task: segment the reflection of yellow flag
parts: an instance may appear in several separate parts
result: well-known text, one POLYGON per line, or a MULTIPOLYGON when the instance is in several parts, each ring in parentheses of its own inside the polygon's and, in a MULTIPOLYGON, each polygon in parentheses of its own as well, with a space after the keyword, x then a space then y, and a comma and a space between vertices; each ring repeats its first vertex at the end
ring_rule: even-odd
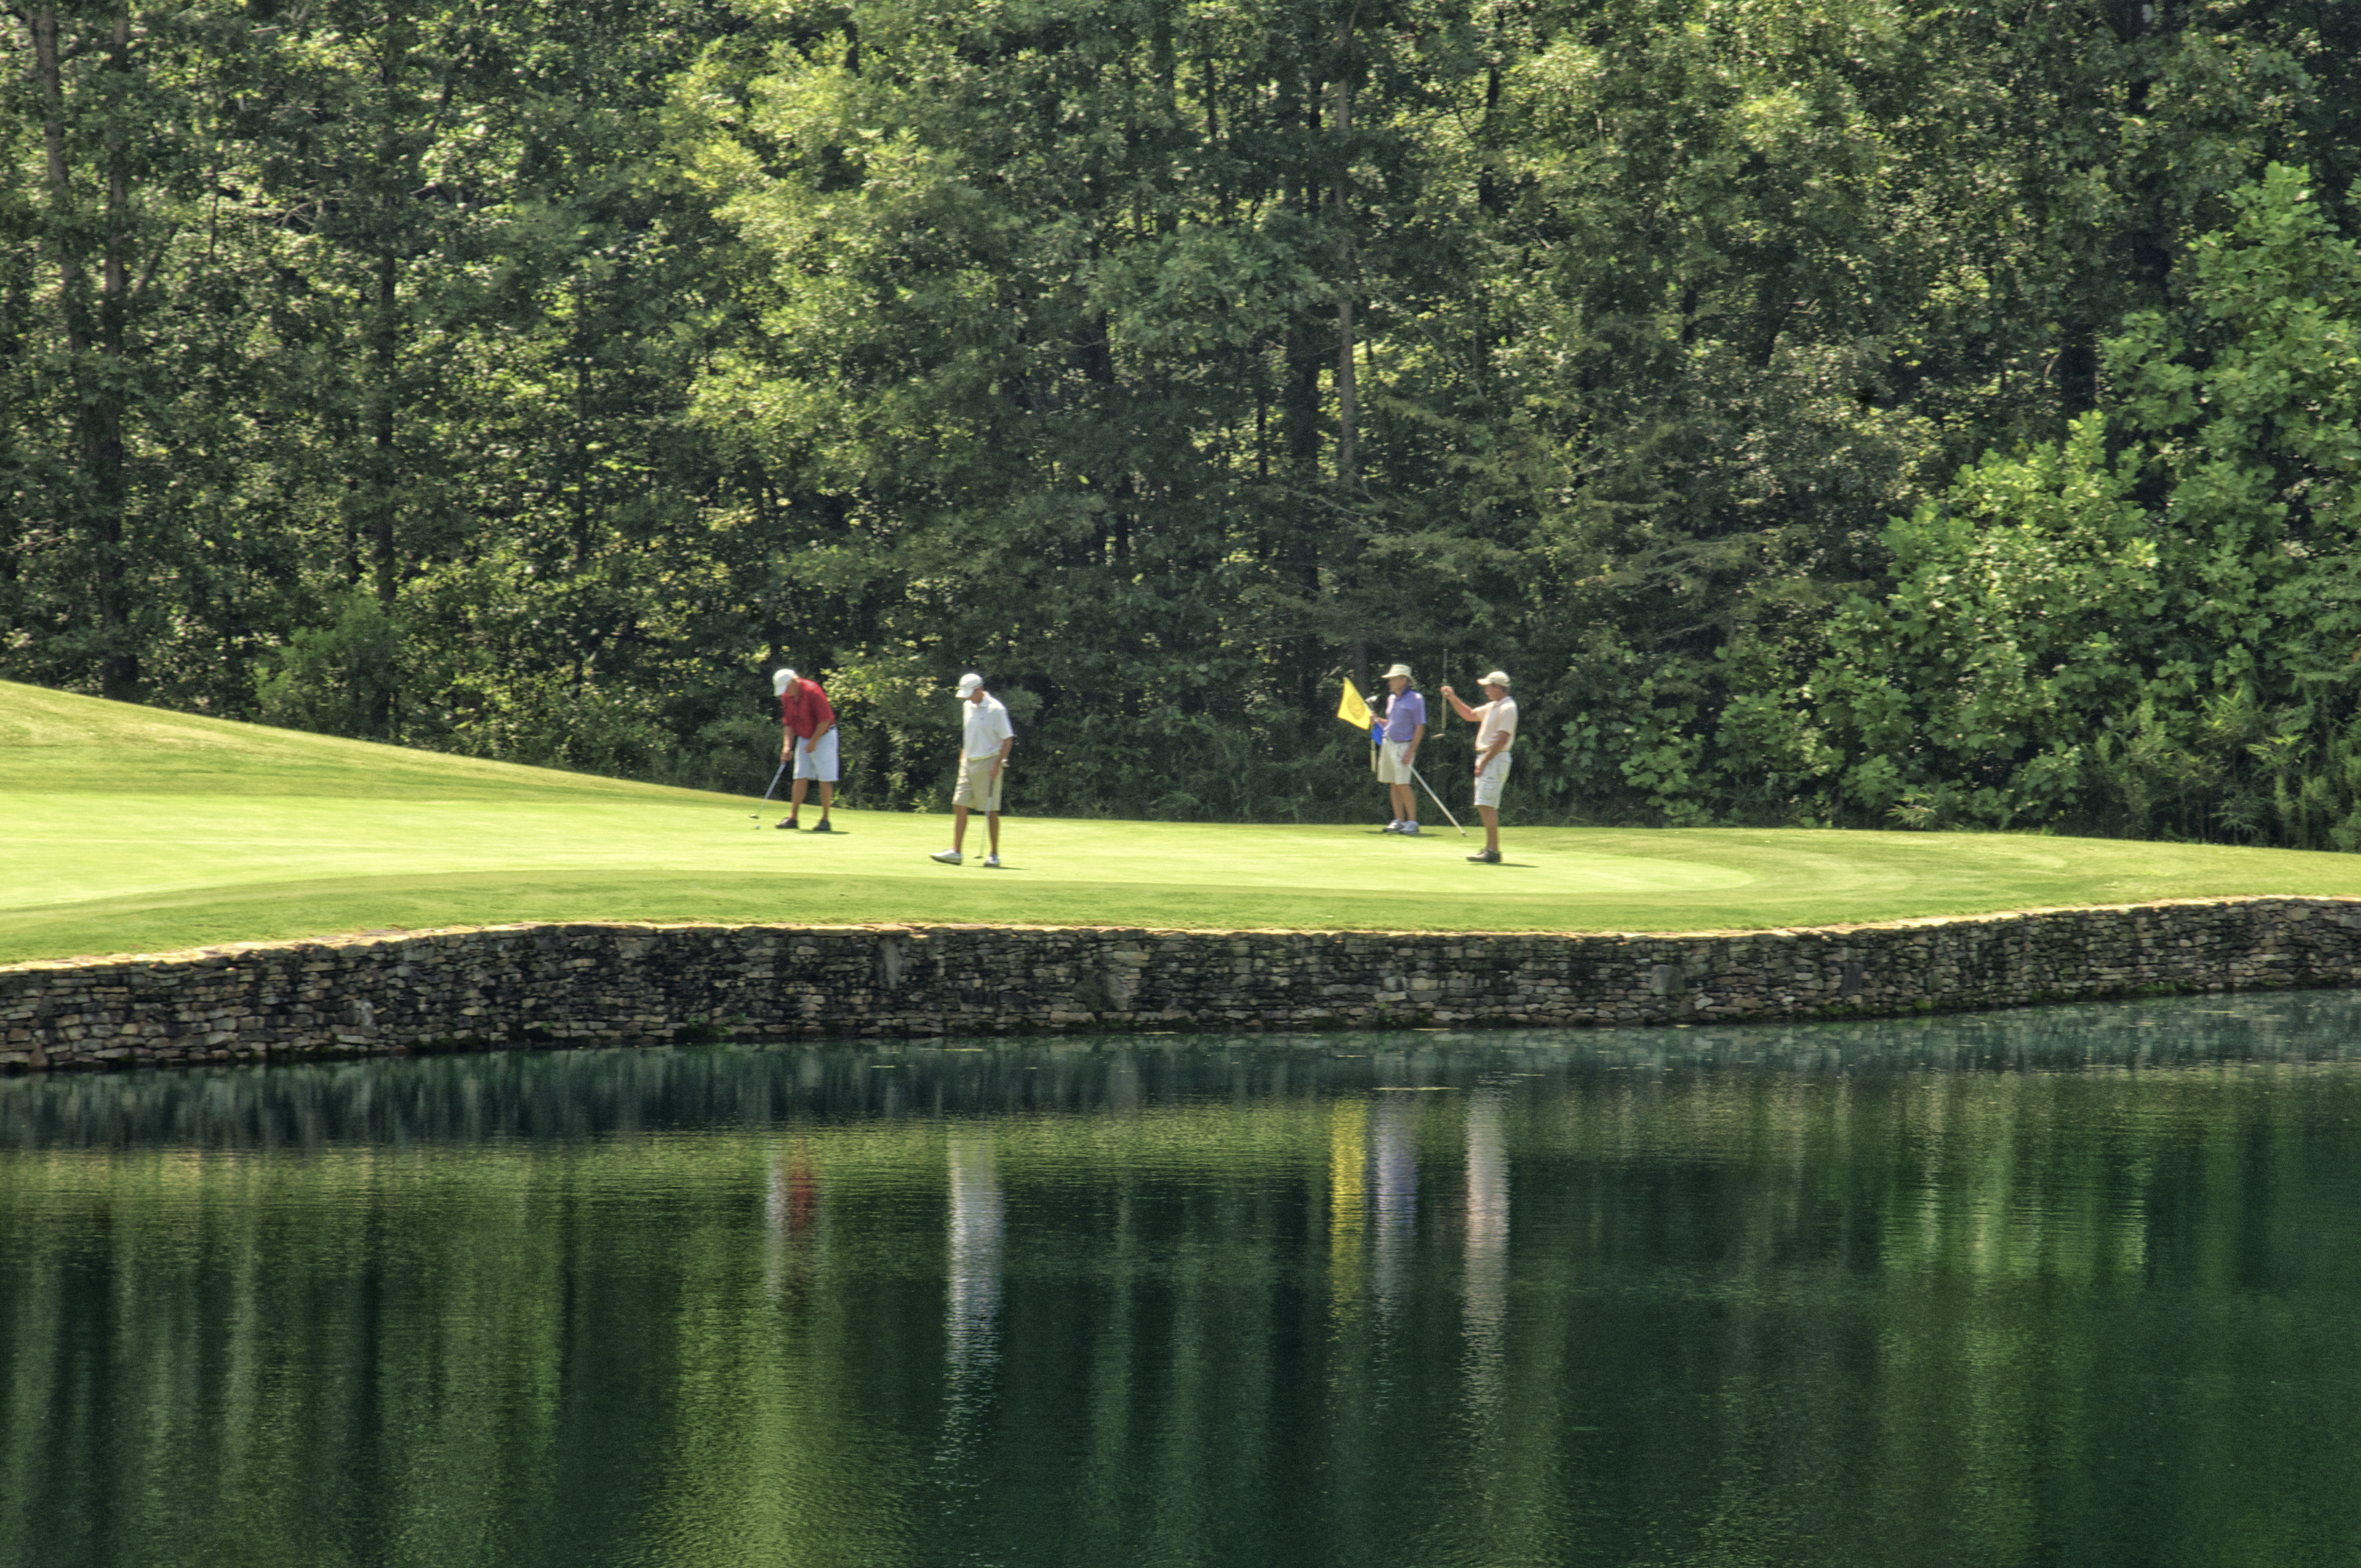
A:
POLYGON ((1368 1102, 1339 1100, 1332 1105, 1330 1185, 1330 1279, 1334 1310, 1339 1318, 1347 1315, 1356 1303, 1363 1284, 1361 1266, 1367 1193, 1368 1102))
POLYGON ((1372 715, 1362 696, 1350 680, 1345 679, 1343 685, 1343 693, 1336 717, 1343 721, 1366 731, 1372 724, 1372 715))

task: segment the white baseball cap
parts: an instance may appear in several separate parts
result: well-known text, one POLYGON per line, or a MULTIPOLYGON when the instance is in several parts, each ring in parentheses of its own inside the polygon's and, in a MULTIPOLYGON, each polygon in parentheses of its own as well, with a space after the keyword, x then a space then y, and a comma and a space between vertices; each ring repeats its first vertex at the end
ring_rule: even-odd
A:
POLYGON ((972 672, 962 674, 958 684, 958 695, 963 698, 968 697, 983 685, 983 679, 980 674, 972 672))
POLYGON ((1496 685, 1507 690, 1511 686, 1510 678, 1505 672, 1495 670, 1481 677, 1479 684, 1496 685))
POLYGON ((773 672, 774 696, 784 696, 791 685, 796 678, 796 672, 791 668, 784 668, 773 672))

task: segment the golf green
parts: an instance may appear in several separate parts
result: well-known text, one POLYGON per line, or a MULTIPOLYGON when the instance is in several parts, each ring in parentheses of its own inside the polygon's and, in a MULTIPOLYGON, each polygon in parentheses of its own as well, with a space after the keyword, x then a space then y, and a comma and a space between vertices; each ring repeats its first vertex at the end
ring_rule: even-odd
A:
MULTIPOLYGON (((774 831, 757 801, 478 761, 181 715, 0 682, 0 963, 380 930, 549 921, 845 924, 884 921, 1207 927, 1658 931, 1822 925, 2069 905, 2256 894, 2361 894, 2361 856, 2029 836, 1735 829, 1632 830, 1522 828, 1510 799, 1503 866, 1467 864, 1469 843, 1446 828, 1412 840, 1376 833, 1375 824, 1309 827, 1005 818, 1003 869, 981 866, 982 822, 972 828, 967 865, 948 868, 927 858, 950 841, 946 817, 842 810, 833 836, 774 831)), ((1013 801, 1022 804, 1025 757, 1013 759, 1013 801)))

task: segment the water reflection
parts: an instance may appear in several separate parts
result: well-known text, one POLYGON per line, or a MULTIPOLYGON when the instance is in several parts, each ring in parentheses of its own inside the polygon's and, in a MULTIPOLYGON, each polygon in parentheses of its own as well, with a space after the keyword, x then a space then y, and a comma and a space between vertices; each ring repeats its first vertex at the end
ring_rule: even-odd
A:
POLYGON ((1478 1429, 1487 1428, 1499 1410, 1503 1393, 1505 1321, 1507 1308, 1509 1220, 1509 1171, 1504 1137, 1505 1091, 1495 1084, 1476 1091, 1468 1102, 1465 1130, 1465 1221, 1463 1308, 1468 1409, 1471 1420, 1478 1429))
POLYGON ((1340 1325, 1355 1317, 1362 1293, 1367 1225, 1369 1105, 1366 1098, 1339 1100, 1330 1111, 1328 1179, 1329 1277, 1335 1321, 1340 1325))
POLYGON ((1488 1080, 1562 1084, 1616 1075, 1780 1071, 1811 1080, 1851 1073, 2103 1072, 2180 1067, 2216 1070, 2361 1059, 2361 1034, 2345 994, 2301 993, 2262 999, 2067 1007, 1929 1020, 1658 1030, 1413 1035, 1415 1050, 1389 1036, 1220 1038, 993 1043, 990 1047, 522 1053, 301 1066, 0 1078, 0 1150, 168 1143, 269 1153, 353 1142, 394 1147, 450 1139, 489 1145, 898 1116, 1141 1110, 1205 1097, 1216 1074, 1226 1092, 1248 1098, 1389 1092, 1405 1087, 1468 1090, 1488 1080))
POLYGON ((807 1284, 815 1240, 814 1229, 818 1216, 818 1180, 810 1146, 799 1138, 789 1145, 774 1147, 768 1157, 768 1173, 764 1192, 764 1288, 773 1299, 807 1284))
POLYGON ((996 1354, 1005 1212, 988 1135, 970 1129, 952 1133, 948 1145, 949 1199, 947 1322, 947 1401, 956 1421, 972 1415, 981 1400, 996 1354))
POLYGON ((1266 1040, 1203 1038, 586 1053, 0 1082, 0 1562, 55 1564, 566 1563, 2081 1563, 2350 1562, 2361 1532, 2361 1358, 2349 1330, 2361 1277, 2361 998, 2319 994, 1836 1027, 1266 1040))
POLYGON ((1373 1200, 1371 1292, 1381 1327, 1393 1325, 1401 1314, 1411 1283, 1411 1263, 1416 1238, 1417 1198, 1416 1132, 1421 1106, 1417 1096, 1397 1092, 1380 1095, 1370 1120, 1370 1190, 1373 1200))

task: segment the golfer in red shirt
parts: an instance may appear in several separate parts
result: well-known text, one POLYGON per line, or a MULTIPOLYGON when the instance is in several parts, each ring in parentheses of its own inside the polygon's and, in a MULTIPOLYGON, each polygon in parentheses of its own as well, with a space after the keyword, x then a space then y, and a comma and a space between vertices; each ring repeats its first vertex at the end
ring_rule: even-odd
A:
POLYGON ((819 781, 820 817, 812 831, 822 833, 832 832, 829 817, 839 773, 838 720, 821 685, 788 668, 774 672, 774 688, 780 700, 784 731, 781 762, 794 761, 789 815, 775 825, 780 830, 798 828, 797 816, 810 781, 819 781))

